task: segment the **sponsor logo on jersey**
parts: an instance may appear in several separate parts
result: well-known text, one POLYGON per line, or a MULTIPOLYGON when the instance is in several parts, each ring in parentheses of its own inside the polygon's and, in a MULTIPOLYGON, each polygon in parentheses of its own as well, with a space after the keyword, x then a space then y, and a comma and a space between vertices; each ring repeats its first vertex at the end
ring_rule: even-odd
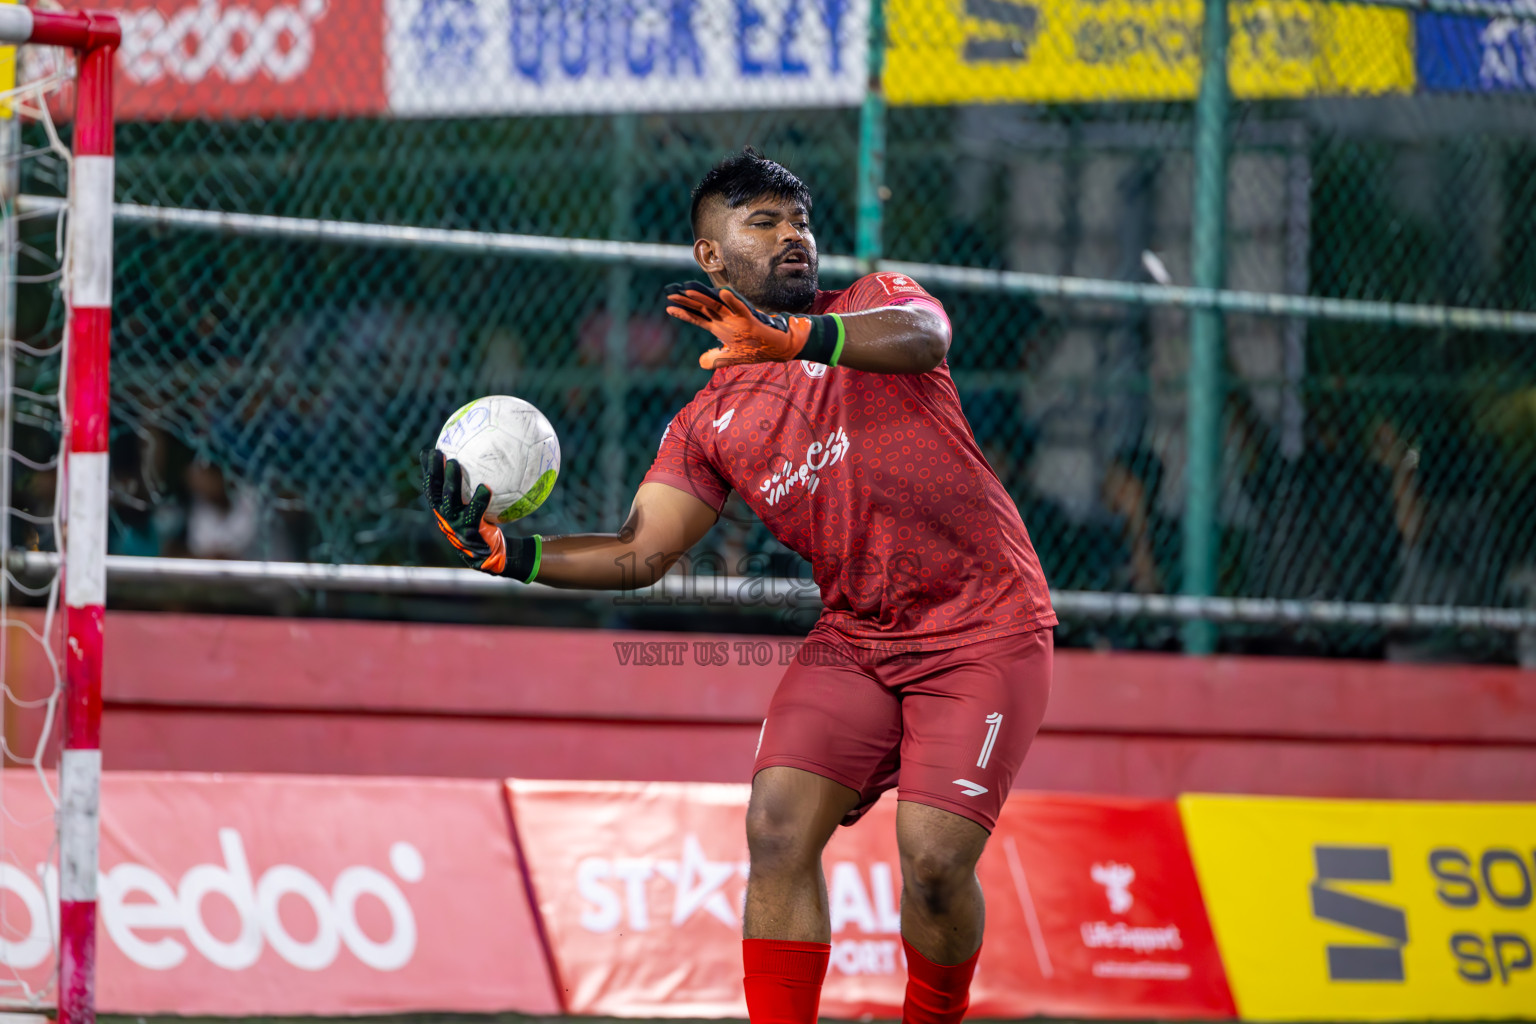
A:
POLYGON ((887 294, 894 295, 904 293, 921 293, 921 289, 911 278, 898 274, 882 274, 877 276, 877 279, 887 294))
POLYGON ((829 367, 825 364, 812 362, 805 360, 800 360, 799 363, 802 369, 807 376, 813 379, 817 379, 824 377, 829 367))
POLYGON ((801 462, 797 465, 784 457, 781 467, 760 483, 759 488, 769 505, 776 505, 797 488, 803 488, 806 493, 814 493, 819 486, 820 472, 842 461, 850 447, 850 439, 843 427, 837 427, 821 440, 810 444, 801 462))

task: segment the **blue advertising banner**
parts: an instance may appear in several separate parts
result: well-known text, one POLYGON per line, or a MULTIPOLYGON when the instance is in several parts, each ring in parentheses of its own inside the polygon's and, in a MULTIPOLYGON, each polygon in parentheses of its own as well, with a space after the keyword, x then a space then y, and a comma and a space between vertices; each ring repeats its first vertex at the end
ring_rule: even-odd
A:
POLYGON ((1420 12, 1416 17, 1416 58, 1419 82, 1424 90, 1439 92, 1536 92, 1536 11, 1528 0, 1510 0, 1511 17, 1477 18, 1420 12), (1524 17, 1513 16, 1518 10, 1524 17))
POLYGON ((404 115, 533 114, 603 111, 858 105, 867 83, 868 0, 386 0, 386 85, 391 112, 404 115))

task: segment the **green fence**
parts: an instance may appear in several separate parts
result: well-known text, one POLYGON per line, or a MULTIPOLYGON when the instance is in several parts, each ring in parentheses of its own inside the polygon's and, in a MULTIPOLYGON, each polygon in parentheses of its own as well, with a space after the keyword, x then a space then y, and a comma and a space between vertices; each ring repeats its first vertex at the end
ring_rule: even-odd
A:
MULTIPOLYGON (((220 115, 217 95, 187 87, 134 114, 150 86, 125 77, 117 162, 120 203, 334 222, 687 245, 687 190, 712 162, 750 141, 810 183, 821 252, 1022 274, 967 282, 953 272, 912 273, 946 304, 957 331, 949 362, 977 438, 1018 503, 1056 589, 1523 607, 1536 589, 1536 354, 1532 320, 1445 311, 1536 312, 1536 23, 1494 2, 1472 17, 1365 4, 971 0, 790 0, 654 0, 401 0, 384 29, 385 72, 316 36, 313 108, 220 115), (706 69, 695 91, 629 95, 622 83, 586 89, 568 71, 638 59, 692 66, 706 69), (1167 298, 1157 283, 1262 294, 1275 312, 1227 312, 1167 298), (333 117, 378 73, 382 109, 333 117), (508 68, 485 72, 494 42, 511 47, 508 68), (722 52, 740 59, 717 81, 709 61, 722 52), (869 64, 884 69, 882 92, 865 89, 869 64), (1062 277, 1100 282, 1064 298, 1062 277), (1285 298, 1361 300, 1334 308, 1285 298)), ((669 417, 703 384, 700 338, 661 316, 660 286, 688 272, 655 261, 358 241, 209 230, 123 218, 116 237, 112 551, 347 562, 449 564, 417 500, 414 455, 450 411, 475 394, 513 392, 542 407, 560 432, 566 465, 549 504, 517 528, 546 533, 616 528, 669 417)), ((1068 625, 1068 640, 1210 649, 1215 631, 1130 622, 1068 625)), ((805 571, 741 508, 705 541, 731 566, 750 553, 786 575, 805 571)), ((46 285, 22 284, 17 335, 45 341, 58 328, 60 306, 46 285)), ((54 224, 43 216, 23 221, 22 279, 47 269, 54 224)), ((23 163, 23 193, 59 194, 63 164, 45 157, 23 163)), ((18 421, 17 448, 39 459, 53 445, 44 409, 18 421)), ((1377 651, 1389 636, 1361 630, 1321 636, 1324 651, 1377 651)), ((47 475, 19 471, 16 505, 36 512, 52 496, 47 475)), ((21 354, 21 384, 43 392, 48 365, 21 354)))

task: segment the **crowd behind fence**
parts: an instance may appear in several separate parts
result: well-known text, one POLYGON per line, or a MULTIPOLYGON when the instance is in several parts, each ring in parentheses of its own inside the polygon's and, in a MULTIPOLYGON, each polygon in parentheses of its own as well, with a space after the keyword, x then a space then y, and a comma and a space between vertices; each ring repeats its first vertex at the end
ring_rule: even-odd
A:
MULTIPOLYGON (((550 501, 516 529, 546 533, 616 528, 670 418, 706 380, 695 361, 704 340, 661 315, 661 286, 686 275, 687 191, 712 162, 750 142, 795 170, 813 189, 818 240, 825 286, 840 287, 877 260, 897 261, 943 302, 956 329, 949 364, 977 439, 1022 511, 1052 586, 1063 591, 1507 608, 1536 604, 1536 122, 1536 21, 1518 4, 1482 4, 1476 16, 1364 3, 1027 0, 414 0, 257 6, 254 18, 290 27, 240 49, 223 26, 247 8, 217 0, 128 9, 120 76, 113 400, 111 551, 116 554, 443 566, 451 559, 418 503, 415 454, 451 410, 477 394, 514 393, 543 408, 561 435, 565 465, 550 501), (1252 305, 1161 301, 1161 285, 1258 294, 1273 305, 1252 305), (142 208, 258 216, 217 225, 142 214, 142 208), (385 226, 456 230, 463 244, 376 233, 385 226), (654 250, 560 247, 569 238, 655 244, 654 250), (513 235, 550 243, 519 248, 472 242, 513 235)), ((1242 624, 1222 627, 1220 643, 1402 656, 1509 657, 1512 640, 1471 632, 1242 624)), ((19 204, 17 338, 38 347, 59 333, 62 307, 45 279, 55 256, 55 216, 37 198, 19 204)), ((806 568, 736 506, 703 545, 724 572, 804 577, 806 568)), ((15 448, 38 466, 57 448, 57 410, 40 401, 58 364, 16 348, 15 448)), ((1069 620, 1064 642, 1209 649, 1215 634, 1132 615, 1069 620)), ((14 542, 46 548, 52 471, 18 465, 14 542)), ((44 154, 21 165, 24 197, 59 196, 68 173, 44 154)))

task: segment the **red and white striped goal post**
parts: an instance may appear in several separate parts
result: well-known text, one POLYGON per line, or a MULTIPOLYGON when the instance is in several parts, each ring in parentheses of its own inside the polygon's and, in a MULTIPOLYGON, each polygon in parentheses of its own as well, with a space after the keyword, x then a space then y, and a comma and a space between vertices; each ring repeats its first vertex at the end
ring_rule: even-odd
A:
POLYGON ((96 12, 43 12, 15 4, 0 5, 0 43, 60 46, 78 51, 73 155, 68 203, 66 284, 68 301, 66 386, 62 406, 67 440, 64 575, 66 647, 62 754, 59 775, 60 906, 57 1014, 60 1024, 92 1024, 95 1017, 94 982, 99 830, 100 734, 108 490, 109 362, 113 258, 114 143, 113 65, 122 30, 114 16, 96 12))

